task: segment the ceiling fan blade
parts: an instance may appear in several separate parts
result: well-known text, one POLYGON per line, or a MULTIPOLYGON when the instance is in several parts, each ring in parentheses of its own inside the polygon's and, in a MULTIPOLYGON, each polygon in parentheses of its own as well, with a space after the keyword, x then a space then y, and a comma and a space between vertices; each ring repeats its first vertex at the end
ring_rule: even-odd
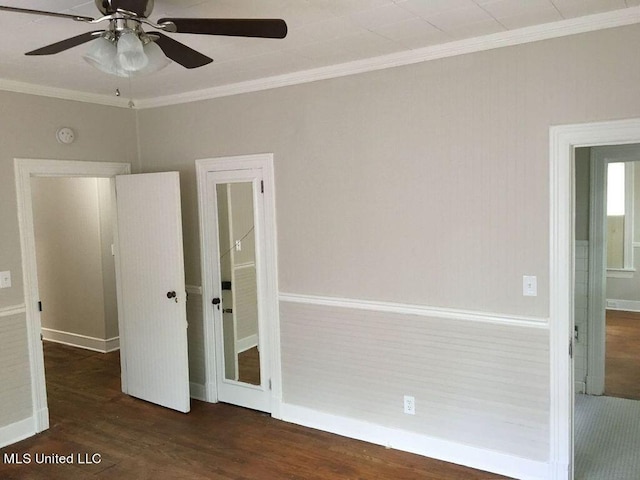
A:
POLYGON ((186 68, 191 69, 201 67, 210 63, 214 60, 202 54, 179 42, 159 32, 149 32, 151 36, 158 36, 155 40, 156 43, 162 50, 167 57, 186 68))
POLYGON ((98 30, 96 31, 87 32, 77 36, 66 39, 26 53, 25 55, 31 56, 42 55, 50 55, 58 53, 90 41, 98 37, 104 30, 98 30))
POLYGON ((6 6, 0 6, 0 10, 21 13, 29 14, 42 15, 63 18, 67 18, 72 19, 77 21, 90 22, 94 20, 94 18, 84 16, 45 11, 40 10, 28 9, 16 7, 6 6))
POLYGON ((158 21, 159 25, 169 21, 174 24, 176 28, 176 33, 184 33, 217 35, 250 37, 273 38, 284 38, 287 34, 287 26, 285 21, 281 19, 217 19, 195 18, 163 18, 158 21))

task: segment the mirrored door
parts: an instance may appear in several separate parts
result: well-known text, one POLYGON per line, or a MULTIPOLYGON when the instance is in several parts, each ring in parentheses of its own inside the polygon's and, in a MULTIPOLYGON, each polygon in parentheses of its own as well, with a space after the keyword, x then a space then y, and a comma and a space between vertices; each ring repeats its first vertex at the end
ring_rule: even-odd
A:
POLYGON ((218 400, 269 412, 268 376, 266 370, 268 364, 265 354, 264 320, 262 316, 261 293, 262 277, 264 270, 260 262, 261 258, 263 213, 260 170, 240 170, 235 172, 211 173, 209 180, 210 199, 215 205, 216 216, 214 242, 218 244, 212 251, 217 252, 217 278, 213 278, 216 295, 212 301, 215 321, 218 400))
POLYGON ((257 289, 255 243, 255 227, 253 201, 253 182, 216 184, 218 220, 218 238, 220 249, 219 255, 222 295, 222 327, 224 343, 224 377, 228 380, 233 380, 254 385, 260 385, 260 366, 257 289))

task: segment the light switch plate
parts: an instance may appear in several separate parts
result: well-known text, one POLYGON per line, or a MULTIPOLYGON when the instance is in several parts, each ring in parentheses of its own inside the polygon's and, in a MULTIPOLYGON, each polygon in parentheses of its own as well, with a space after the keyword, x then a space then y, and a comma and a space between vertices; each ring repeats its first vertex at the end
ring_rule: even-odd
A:
POLYGON ((537 276, 529 276, 525 275, 523 278, 523 296, 537 296, 537 276))
POLYGON ((7 288, 11 287, 11 275, 10 271, 2 271, 4 272, 0 272, 0 288, 7 288))

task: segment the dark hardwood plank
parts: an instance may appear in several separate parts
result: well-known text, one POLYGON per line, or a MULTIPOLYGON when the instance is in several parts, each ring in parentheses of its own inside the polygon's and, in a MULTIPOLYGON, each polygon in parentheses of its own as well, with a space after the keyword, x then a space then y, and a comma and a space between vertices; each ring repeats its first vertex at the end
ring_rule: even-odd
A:
POLYGON ((157 480, 161 479, 272 480, 286 479, 295 480, 382 479, 407 480, 491 480, 503 477, 302 427, 272 419, 269 415, 228 405, 192 401, 192 411, 186 415, 126 396, 120 392, 118 353, 98 354, 46 342, 45 351, 47 383, 51 423, 50 429, 36 436, 0 450, 0 476, 2 480, 19 479, 39 480, 104 479, 157 480), (5 453, 53 454, 101 454, 101 463, 86 465, 7 465, 1 461, 5 453))
POLYGON ((640 313, 608 310, 606 316, 606 343, 605 378, 605 394, 609 396, 631 399, 640 400, 640 313))

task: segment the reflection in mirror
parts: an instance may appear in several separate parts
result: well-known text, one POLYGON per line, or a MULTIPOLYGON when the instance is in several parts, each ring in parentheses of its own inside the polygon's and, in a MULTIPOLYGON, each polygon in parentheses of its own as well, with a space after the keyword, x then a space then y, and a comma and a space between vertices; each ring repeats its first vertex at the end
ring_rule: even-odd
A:
POLYGON ((622 269, 624 266, 624 243, 625 221, 625 163, 621 162, 616 162, 607 164, 607 268, 612 269, 622 269))
POLYGON ((607 165, 607 263, 607 269, 612 270, 629 270, 634 268, 633 260, 634 208, 635 201, 634 196, 635 172, 633 160, 624 162, 612 162, 607 165))
POLYGON ((224 369, 226 379, 257 385, 261 384, 260 366, 257 292, 253 195, 253 182, 218 184, 216 190, 218 209, 218 222, 220 263, 222 286, 224 369))

